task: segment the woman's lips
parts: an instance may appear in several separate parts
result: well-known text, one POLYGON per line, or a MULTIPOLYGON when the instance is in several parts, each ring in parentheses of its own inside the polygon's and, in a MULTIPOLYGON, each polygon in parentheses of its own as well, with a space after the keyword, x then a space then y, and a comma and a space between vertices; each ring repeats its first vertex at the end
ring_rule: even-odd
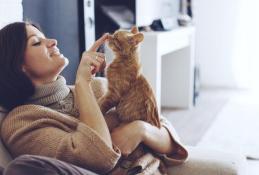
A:
POLYGON ((62 56, 62 54, 58 51, 60 50, 55 50, 49 55, 52 56, 62 56))

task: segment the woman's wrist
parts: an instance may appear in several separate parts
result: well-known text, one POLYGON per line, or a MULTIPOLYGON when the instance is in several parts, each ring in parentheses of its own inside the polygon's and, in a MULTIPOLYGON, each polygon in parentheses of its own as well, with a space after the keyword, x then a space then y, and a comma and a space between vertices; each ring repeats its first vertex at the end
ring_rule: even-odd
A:
POLYGON ((148 123, 143 121, 140 121, 139 125, 140 125, 139 127, 141 130, 140 134, 142 138, 142 143, 146 145, 152 149, 160 153, 165 153, 165 154, 174 152, 175 146, 171 137, 169 133, 166 128, 163 127, 159 128, 148 123))
POLYGON ((85 107, 86 99, 90 99, 90 96, 94 95, 93 94, 91 86, 89 81, 84 80, 86 79, 81 78, 77 78, 75 82, 75 96, 76 96, 75 98, 78 105, 79 109, 80 110, 85 107))
POLYGON ((85 85, 83 86, 87 85, 88 86, 89 85, 90 87, 91 79, 86 79, 84 76, 78 75, 77 74, 75 82, 75 86, 80 85, 85 85))
POLYGON ((148 127, 149 123, 139 120, 135 121, 134 121, 136 125, 137 129, 138 130, 140 131, 139 135, 140 135, 141 142, 145 143, 146 140, 148 136, 148 131, 149 125, 148 127))

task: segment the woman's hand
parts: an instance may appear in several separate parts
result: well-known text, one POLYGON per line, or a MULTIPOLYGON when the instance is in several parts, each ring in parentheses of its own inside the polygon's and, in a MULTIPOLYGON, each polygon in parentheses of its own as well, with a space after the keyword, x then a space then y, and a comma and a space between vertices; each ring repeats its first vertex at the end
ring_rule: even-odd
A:
POLYGON ((170 154, 178 150, 175 142, 172 139, 168 131, 165 127, 158 128, 146 122, 138 120, 132 122, 127 124, 121 125, 113 130, 112 131, 111 135, 113 143, 114 144, 119 148, 124 156, 125 156, 129 155, 141 142, 147 146, 157 152, 163 154, 170 154))
POLYGON ((120 125, 120 126, 112 130, 111 136, 112 138, 113 144, 117 146, 121 151, 122 155, 127 156, 133 151, 134 151, 137 146, 142 142, 144 138, 145 128, 145 122, 138 120, 137 120, 130 123, 120 125))
POLYGON ((77 71, 76 81, 80 80, 78 79, 83 79, 87 81, 88 82, 90 82, 92 78, 92 75, 104 69, 106 65, 105 60, 105 55, 102 53, 96 52, 99 47, 107 40, 108 34, 104 34, 102 37, 97 40, 89 50, 84 52, 81 59, 80 64, 77 71))

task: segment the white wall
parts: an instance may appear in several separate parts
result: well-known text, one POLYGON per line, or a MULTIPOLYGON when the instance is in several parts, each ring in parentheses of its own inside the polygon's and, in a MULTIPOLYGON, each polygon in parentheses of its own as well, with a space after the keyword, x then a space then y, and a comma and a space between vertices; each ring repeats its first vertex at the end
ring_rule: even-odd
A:
POLYGON ((259 77, 258 79, 259 71, 259 19, 258 21, 259 13, 258 9, 259 4, 259 0, 194 0, 194 11, 195 25, 197 30, 196 37, 196 56, 195 54, 196 62, 201 66, 201 84, 205 86, 232 87, 259 89, 259 77))
POLYGON ((232 62, 234 55, 234 48, 236 37, 236 32, 239 13, 239 4, 240 0, 194 0, 194 14, 196 30, 196 53, 195 57, 197 62, 200 66, 201 70, 201 84, 204 86, 214 86, 235 87, 237 83, 235 79, 233 67, 232 62))
POLYGON ((22 0, 0 0, 0 28, 1 28, 7 24, 11 22, 17 21, 21 21, 22 19, 23 14, 22 7, 22 0))

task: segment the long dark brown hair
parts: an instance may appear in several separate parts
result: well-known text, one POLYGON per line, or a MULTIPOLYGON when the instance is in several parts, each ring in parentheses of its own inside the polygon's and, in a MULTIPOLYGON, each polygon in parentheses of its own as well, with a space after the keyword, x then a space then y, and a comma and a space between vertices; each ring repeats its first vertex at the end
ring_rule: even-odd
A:
POLYGON ((35 26, 34 24, 27 22, 17 22, 9 24, 0 30, 0 105, 9 110, 10 110, 17 106, 24 104, 28 98, 32 96, 35 92, 35 88, 32 82, 28 76, 22 71, 22 64, 24 63, 24 59, 27 42, 26 25, 31 25, 35 26))

